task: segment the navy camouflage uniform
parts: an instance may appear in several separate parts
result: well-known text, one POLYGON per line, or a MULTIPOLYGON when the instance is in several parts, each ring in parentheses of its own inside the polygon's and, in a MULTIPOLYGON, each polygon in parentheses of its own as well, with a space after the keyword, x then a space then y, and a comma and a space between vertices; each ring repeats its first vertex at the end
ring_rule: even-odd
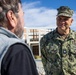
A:
POLYGON ((70 34, 66 36, 66 37, 65 41, 62 36, 58 34, 57 30, 55 30, 47 34, 41 39, 40 43, 41 47, 42 61, 44 68, 44 69, 46 73, 46 75, 76 75, 76 32, 75 32, 70 29, 70 34))

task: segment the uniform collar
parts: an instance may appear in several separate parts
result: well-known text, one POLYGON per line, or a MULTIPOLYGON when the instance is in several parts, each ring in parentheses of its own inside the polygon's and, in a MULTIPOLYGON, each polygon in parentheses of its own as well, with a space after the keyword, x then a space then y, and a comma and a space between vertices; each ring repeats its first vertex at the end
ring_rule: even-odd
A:
MULTIPOLYGON (((70 32, 67 36, 68 39, 75 39, 76 36, 76 32, 70 29, 70 32)), ((57 29, 55 29, 53 33, 54 34, 53 38, 56 39, 60 39, 61 35, 57 32, 57 29)))

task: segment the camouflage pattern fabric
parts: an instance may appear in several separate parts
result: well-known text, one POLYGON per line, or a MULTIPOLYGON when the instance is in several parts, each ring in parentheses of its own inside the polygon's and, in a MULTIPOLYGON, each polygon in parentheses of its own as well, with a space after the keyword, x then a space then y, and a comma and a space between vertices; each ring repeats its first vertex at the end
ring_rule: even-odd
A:
POLYGON ((44 34, 44 38, 43 36, 40 42, 40 47, 41 45, 40 49, 41 48, 42 61, 44 68, 44 69, 46 73, 46 75, 76 75, 76 32, 75 32, 71 30, 70 29, 70 33, 71 34, 67 35, 66 39, 63 39, 62 36, 59 35, 56 30, 53 31, 45 35, 44 34))
POLYGON ((62 6, 58 8, 57 11, 58 11, 57 16, 61 16, 59 15, 63 16, 72 17, 74 12, 74 11, 67 6, 62 6))

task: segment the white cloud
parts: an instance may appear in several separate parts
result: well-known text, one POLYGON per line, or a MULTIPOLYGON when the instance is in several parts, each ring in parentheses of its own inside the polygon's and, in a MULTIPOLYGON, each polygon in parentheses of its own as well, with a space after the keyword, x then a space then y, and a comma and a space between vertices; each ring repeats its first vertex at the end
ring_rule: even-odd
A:
MULTIPOLYGON (((25 22, 25 26, 28 27, 56 27, 56 16, 57 12, 56 9, 49 9, 45 7, 39 7, 40 3, 40 1, 36 1, 38 2, 27 3, 23 3, 23 8, 25 15, 24 16, 25 22)), ((76 29, 75 26, 76 28, 75 24, 76 26, 76 21, 75 23, 76 17, 76 13, 74 13, 74 18, 73 16, 74 20, 73 25, 71 27, 76 29)))
POLYGON ((75 10, 73 17, 74 21, 73 19, 73 23, 71 27, 72 29, 76 30, 76 12, 75 10))

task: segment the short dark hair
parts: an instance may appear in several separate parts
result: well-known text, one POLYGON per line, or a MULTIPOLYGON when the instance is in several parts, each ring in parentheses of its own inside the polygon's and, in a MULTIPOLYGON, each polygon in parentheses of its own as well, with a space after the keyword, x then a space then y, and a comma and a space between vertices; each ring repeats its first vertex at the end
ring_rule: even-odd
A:
POLYGON ((18 4, 20 3, 21 5, 21 0, 0 0, 0 23, 3 22, 5 22, 7 20, 6 18, 6 14, 10 9, 11 11, 12 9, 13 13, 18 13, 19 8, 18 4))

